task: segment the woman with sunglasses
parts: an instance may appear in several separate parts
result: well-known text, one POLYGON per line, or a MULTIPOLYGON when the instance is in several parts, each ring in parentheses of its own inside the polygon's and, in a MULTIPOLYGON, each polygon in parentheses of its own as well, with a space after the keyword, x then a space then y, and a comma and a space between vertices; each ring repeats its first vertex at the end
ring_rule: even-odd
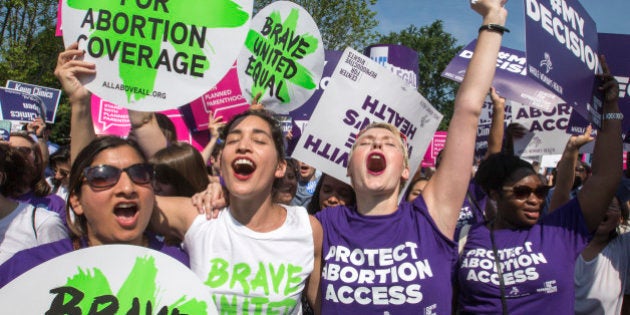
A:
POLYGON ((188 257, 179 248, 167 246, 145 233, 155 204, 155 196, 151 185, 153 170, 144 157, 140 149, 134 142, 111 136, 106 136, 93 140, 79 153, 73 163, 70 174, 68 204, 65 211, 73 214, 75 221, 67 222, 71 232, 71 237, 52 243, 30 249, 18 253, 0 267, 0 287, 19 275, 48 260, 66 253, 86 247, 107 244, 125 244, 149 247, 167 253, 188 266, 188 257))
POLYGON ((600 89, 604 92, 602 128, 599 133, 595 144, 592 176, 576 197, 549 215, 541 217, 541 211, 548 189, 530 164, 512 155, 494 154, 480 164, 475 180, 496 203, 496 219, 473 225, 460 245, 462 249, 458 266, 459 298, 460 314, 574 314, 574 295, 573 272, 576 259, 604 217, 621 177, 622 144, 621 139, 621 122, 618 103, 618 84, 609 73, 604 59, 602 58, 603 73, 600 89))

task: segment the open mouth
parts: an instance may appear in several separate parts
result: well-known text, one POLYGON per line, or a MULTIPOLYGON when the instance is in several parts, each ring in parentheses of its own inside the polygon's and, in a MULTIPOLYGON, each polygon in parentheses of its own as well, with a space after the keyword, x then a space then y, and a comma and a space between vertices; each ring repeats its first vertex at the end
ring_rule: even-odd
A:
POLYGON ((372 174, 379 174, 383 172, 385 170, 386 166, 386 161, 384 155, 380 153, 376 152, 369 154, 367 160, 367 168, 369 173, 372 174))
POLYGON ((241 176, 247 176, 251 174, 255 171, 256 167, 256 165, 250 160, 242 158, 238 159, 237 159, 232 163, 232 167, 236 175, 241 176))
POLYGON ((124 227, 131 227, 135 224, 137 216, 138 211, 139 211, 138 207, 136 203, 121 203, 116 205, 114 209, 114 214, 119 224, 124 227))

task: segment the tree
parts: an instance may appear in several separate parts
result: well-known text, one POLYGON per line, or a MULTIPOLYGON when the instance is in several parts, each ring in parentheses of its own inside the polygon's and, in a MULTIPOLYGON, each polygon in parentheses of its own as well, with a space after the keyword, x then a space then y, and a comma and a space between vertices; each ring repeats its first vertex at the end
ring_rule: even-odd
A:
MULTIPOLYGON (((342 50, 348 47, 352 47, 360 51, 369 44, 373 43, 378 36, 373 30, 378 24, 376 17, 376 13, 370 9, 370 6, 375 4, 378 0, 293 0, 311 14, 320 31, 325 49, 330 50, 342 50)), ((264 0, 255 2, 254 12, 257 12, 275 0, 264 0)))
POLYGON ((381 36, 379 43, 390 44, 400 44, 417 51, 419 58, 419 92, 439 111, 445 116, 439 127, 439 130, 446 130, 453 113, 453 105, 456 89, 458 84, 448 79, 442 77, 441 73, 452 59, 462 47, 456 45, 456 39, 450 34, 445 32, 443 28, 443 21, 437 20, 430 25, 419 28, 413 25, 397 33, 392 32, 388 35, 381 36))

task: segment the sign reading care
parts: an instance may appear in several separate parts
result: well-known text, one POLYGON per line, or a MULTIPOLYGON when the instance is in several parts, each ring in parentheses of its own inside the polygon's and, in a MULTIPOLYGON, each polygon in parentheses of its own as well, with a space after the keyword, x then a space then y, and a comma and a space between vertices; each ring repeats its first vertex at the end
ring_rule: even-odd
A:
MULTIPOLYGON (((320 100, 293 153, 292 157, 305 162, 338 179, 350 184, 346 171, 350 150, 360 130, 373 122, 387 122, 397 127, 408 139, 409 165, 416 168, 420 165, 426 149, 442 118, 441 114, 434 109, 429 102, 412 87, 394 73, 353 49, 347 48, 342 55, 329 83, 320 100)), ((411 169, 411 174, 415 173, 415 169, 411 169)))
POLYGON ((12 314, 218 314, 207 288, 193 272, 177 260, 160 252, 148 248, 128 245, 101 245, 87 248, 71 252, 48 261, 34 268, 15 279, 0 290, 0 303, 4 312, 12 314))
POLYGON ((252 9, 252 0, 205 0, 183 1, 155 0, 110 0, 106 1, 68 0, 63 3, 63 32, 65 46, 78 41, 80 49, 86 51, 85 60, 96 63, 96 77, 85 78, 86 87, 95 94, 109 101, 134 110, 155 111, 173 108, 189 103, 206 92, 220 80, 230 68, 238 55, 246 36, 252 9))
POLYGON ((286 114, 304 104, 317 89, 324 67, 324 50, 321 36, 316 24, 306 10, 293 2, 277 0, 260 11, 252 21, 252 26, 247 36, 245 44, 246 49, 242 50, 237 63, 239 80, 243 95, 250 102, 258 93, 262 93, 260 101, 268 109, 280 114, 286 114))

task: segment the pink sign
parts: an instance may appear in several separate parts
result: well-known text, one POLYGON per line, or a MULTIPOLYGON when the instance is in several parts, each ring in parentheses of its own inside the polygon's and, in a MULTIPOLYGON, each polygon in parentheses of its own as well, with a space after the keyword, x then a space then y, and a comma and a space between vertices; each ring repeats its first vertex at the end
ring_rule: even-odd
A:
MULTIPOLYGON (((101 134, 114 135, 122 137, 127 136, 131 128, 127 109, 100 98, 92 94, 92 118, 96 134, 103 135, 101 134)), ((208 141, 208 136, 203 133, 205 135, 192 135, 184 120, 183 115, 176 109, 172 109, 159 112, 168 116, 175 126, 178 141, 189 143, 201 151, 208 141)))
POLYGON ((239 83, 236 65, 233 65, 232 67, 219 83, 201 97, 190 103, 190 104, 196 127, 196 131, 208 129, 208 114, 212 111, 214 117, 222 116, 224 122, 228 121, 234 116, 248 109, 249 105, 247 101, 242 95, 239 83))
POLYGON ((55 36, 61 37, 62 36, 63 36, 61 25, 62 25, 62 9, 61 11, 62 5, 62 0, 60 0, 58 1, 57 20, 55 36))
POLYGON ((440 151, 444 148, 447 135, 447 131, 436 131, 433 138, 430 143, 425 154, 424 158, 422 162, 422 167, 430 167, 435 166, 436 157, 440 151))

